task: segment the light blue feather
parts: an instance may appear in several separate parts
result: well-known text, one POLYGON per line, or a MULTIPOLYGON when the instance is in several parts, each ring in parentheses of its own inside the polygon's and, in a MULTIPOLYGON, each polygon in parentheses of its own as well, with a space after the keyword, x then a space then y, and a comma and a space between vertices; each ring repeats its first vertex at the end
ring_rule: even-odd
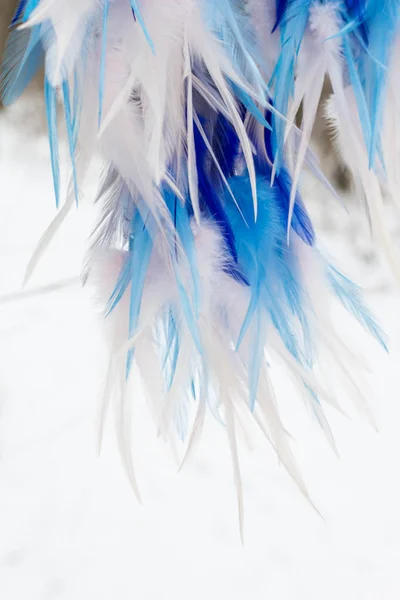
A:
POLYGON ((220 39, 223 46, 237 72, 246 77, 247 76, 255 85, 255 89, 261 94, 260 101, 268 92, 268 87, 261 73, 255 57, 257 56, 257 49, 254 42, 253 25, 249 20, 246 12, 243 8, 242 3, 235 0, 220 0, 216 2, 212 0, 202 4, 207 21, 208 28, 220 39))
POLYGON ((385 350, 387 350, 387 345, 384 333, 377 324, 371 313, 365 305, 362 299, 361 290, 355 284, 330 265, 327 270, 327 277, 333 292, 344 307, 360 324, 364 328, 374 337, 385 350))
MULTIPOLYGON (((281 49, 279 57, 269 84, 274 93, 274 105, 281 115, 286 117, 288 112, 289 100, 293 95, 297 58, 308 22, 309 12, 312 0, 289 0, 285 5, 285 10, 281 18, 279 27, 280 31, 281 49)), ((284 138, 286 126, 286 122, 274 114, 272 124, 275 134, 273 141, 273 146, 276 171, 279 172, 282 163, 284 138)))
POLYGON ((155 47, 144 20, 137 0, 130 0, 130 4, 135 17, 137 20, 154 55, 155 53, 155 47))
POLYGON ((261 124, 267 129, 271 130, 272 132, 272 128, 250 95, 237 85, 232 82, 230 84, 235 96, 245 107, 250 114, 261 124))
MULTIPOLYGON (((247 176, 235 176, 228 181, 237 200, 243 217, 235 206, 231 203, 225 207, 235 235, 238 258, 238 266, 249 284, 250 297, 248 309, 243 322, 237 343, 239 347, 259 312, 275 327, 287 349, 299 360, 304 357, 304 352, 295 336, 291 325, 293 318, 302 324, 306 321, 303 308, 305 300, 299 280, 300 275, 296 258, 292 249, 286 245, 284 230, 287 216, 277 196, 277 188, 271 188, 270 183, 265 177, 259 177, 257 183, 260 210, 257 222, 249 222, 247 226, 244 221, 251 209, 249 181, 247 176)), ((259 335, 257 330, 254 335, 259 335)))
POLYGON ((191 227, 187 204, 185 205, 173 194, 164 190, 164 200, 174 222, 177 236, 180 244, 185 252, 185 256, 189 263, 193 286, 193 295, 192 293, 194 314, 196 319, 198 318, 201 299, 200 294, 200 283, 194 239, 191 227))
POLYGON ((59 205, 60 193, 60 177, 59 154, 58 126, 57 119, 57 97, 56 90, 50 83, 46 76, 45 81, 45 88, 44 92, 45 98, 46 113, 48 128, 49 141, 53 179, 54 190, 57 209, 59 205))
MULTIPOLYGON (((153 242, 146 224, 139 211, 137 211, 132 222, 132 233, 129 254, 129 276, 131 288, 130 294, 129 317, 129 340, 136 334, 140 316, 140 312, 144 287, 150 260, 153 248, 153 242)), ((134 357, 134 349, 130 349, 127 357, 126 374, 128 378, 134 357)))
POLYGON ((371 10, 371 17, 367 20, 368 34, 368 50, 373 59, 368 56, 364 58, 363 72, 364 72, 366 95, 371 121, 371 136, 369 150, 369 156, 370 168, 374 166, 375 157, 379 151, 385 95, 387 84, 387 72, 393 44, 400 20, 400 4, 398 0, 370 0, 371 10))
POLYGON ((24 8, 23 21, 27 21, 39 5, 41 0, 27 0, 24 8))
POLYGON ((166 312, 166 316, 164 319, 164 329, 165 345, 163 365, 163 369, 166 381, 166 385, 167 391, 170 391, 174 380, 179 353, 179 335, 173 310, 170 306, 166 312))

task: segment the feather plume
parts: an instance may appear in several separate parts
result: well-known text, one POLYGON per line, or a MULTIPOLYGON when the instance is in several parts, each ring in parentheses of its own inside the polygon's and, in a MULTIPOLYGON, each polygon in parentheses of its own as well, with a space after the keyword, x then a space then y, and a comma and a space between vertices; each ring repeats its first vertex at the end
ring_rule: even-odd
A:
POLYGON ((336 447, 324 409, 325 403, 345 413, 328 378, 320 379, 324 355, 329 357, 359 411, 371 418, 358 387, 358 361, 339 339, 326 313, 329 302, 337 302, 385 347, 384 339, 356 288, 319 254, 314 228, 298 189, 304 163, 323 179, 308 146, 324 79, 329 75, 334 93, 329 114, 340 127, 339 143, 361 184, 375 232, 390 254, 390 244, 381 215, 379 181, 383 173, 394 174, 386 165, 392 147, 399 148, 388 132, 396 113, 384 110, 387 88, 395 95, 395 74, 385 78, 381 70, 398 58, 390 52, 397 35, 397 2, 378 19, 376 1, 262 0, 162 0, 26 0, 18 7, 4 65, 3 99, 11 102, 20 94, 45 56, 45 95, 56 203, 60 202, 60 176, 58 155, 57 98, 63 99, 71 168, 66 200, 40 242, 27 269, 27 279, 78 197, 93 156, 100 154, 105 168, 97 199, 101 209, 85 265, 85 278, 95 289, 110 350, 110 362, 104 399, 99 411, 99 443, 111 398, 121 455, 135 493, 139 496, 130 445, 131 404, 125 382, 136 368, 142 377, 157 432, 181 451, 183 464, 198 440, 208 411, 225 426, 231 453, 241 527, 243 534, 243 507, 238 438, 250 418, 259 426, 301 492, 308 497, 280 412, 271 375, 276 366, 284 368, 335 452, 336 447), (390 40, 381 48, 377 30, 392 17, 390 40), (293 123, 300 104, 304 104, 302 126, 298 130, 293 123), (352 359, 357 369, 346 369, 352 359))

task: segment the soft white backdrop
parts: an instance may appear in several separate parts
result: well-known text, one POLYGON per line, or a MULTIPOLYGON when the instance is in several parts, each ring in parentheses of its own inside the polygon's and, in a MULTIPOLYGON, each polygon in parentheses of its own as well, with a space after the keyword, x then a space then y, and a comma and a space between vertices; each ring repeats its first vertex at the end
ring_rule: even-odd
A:
MULTIPOLYGON (((379 434, 359 419, 351 421, 329 412, 341 458, 336 458, 283 378, 277 377, 286 415, 295 438, 294 446, 311 496, 323 517, 318 516, 301 496, 264 440, 252 431, 252 448, 240 445, 245 497, 245 546, 241 547, 228 445, 222 428, 210 419, 200 447, 178 476, 172 454, 157 441, 136 381, 131 390, 135 413, 134 450, 144 506, 137 505, 118 459, 112 424, 108 423, 102 456, 96 456, 94 423, 104 381, 106 358, 89 297, 77 285, 56 293, 0 304, 0 598, 7 600, 304 600, 398 600, 400 596, 400 439, 399 435, 400 343, 399 297, 383 267, 371 254, 359 211, 353 206, 349 215, 312 185, 313 209, 326 246, 343 260, 348 271, 369 288, 368 300, 391 337, 391 354, 387 356, 363 336, 352 341, 367 354, 371 364, 371 402, 379 428, 379 434)), ((30 107, 25 102, 0 120, 0 295, 19 290, 24 269, 37 239, 55 212, 46 139, 38 139, 21 124, 21 114, 30 107)), ((35 286, 78 275, 87 236, 93 219, 92 201, 96 182, 94 178, 78 215, 74 212, 43 260, 31 285, 35 286)), ((336 323, 350 339, 359 334, 336 323)))

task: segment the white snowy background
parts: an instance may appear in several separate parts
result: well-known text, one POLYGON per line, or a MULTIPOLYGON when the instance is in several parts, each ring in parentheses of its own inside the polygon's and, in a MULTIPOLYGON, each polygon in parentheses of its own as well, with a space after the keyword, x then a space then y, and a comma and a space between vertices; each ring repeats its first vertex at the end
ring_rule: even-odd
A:
MULTIPOLYGON (((341 459, 337 459, 283 377, 278 382, 298 458, 311 498, 323 517, 318 515, 296 489, 261 436, 252 431, 251 448, 240 445, 245 498, 245 545, 241 546, 228 444, 222 427, 210 420, 199 448, 179 475, 172 454, 157 440, 138 386, 131 389, 135 418, 133 446, 143 503, 140 507, 132 493, 119 460, 111 421, 107 426, 103 452, 97 457, 94 425, 105 376, 106 357, 89 297, 77 284, 46 295, 12 299, 12 294, 20 289, 23 273, 37 240, 55 212, 47 142, 35 132, 37 112, 29 127, 21 120, 34 101, 28 100, 0 118, 0 399, 0 599, 5 600, 400 600, 400 339, 399 296, 385 268, 371 248, 364 216, 353 201, 348 202, 349 213, 312 183, 307 186, 322 243, 356 281, 367 287, 367 298, 390 337, 390 355, 386 355, 375 344, 337 322, 349 341, 365 353, 371 364, 371 402, 379 432, 360 419, 349 420, 329 412, 341 459)), ((92 204, 96 185, 94 177, 78 214, 74 212, 47 253, 30 285, 39 286, 79 275, 86 240, 94 215, 92 204)), ((387 212, 396 238, 396 214, 387 212)))

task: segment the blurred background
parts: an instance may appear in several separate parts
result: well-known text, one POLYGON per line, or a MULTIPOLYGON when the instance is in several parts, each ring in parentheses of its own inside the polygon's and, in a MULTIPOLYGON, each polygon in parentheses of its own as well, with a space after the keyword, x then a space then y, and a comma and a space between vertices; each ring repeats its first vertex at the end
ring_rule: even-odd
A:
POLYGON ((0 49, 2 54, 4 49, 4 48, 8 34, 8 28, 14 13, 17 4, 15 0, 2 0, 2 3, 0 7, 0 49))
MULTIPOLYGON (((141 507, 133 496, 118 457, 111 419, 107 426, 102 454, 96 455, 95 425, 105 380, 107 359, 91 299, 78 283, 86 244, 96 213, 93 203, 100 169, 95 164, 79 210, 71 215, 44 256, 27 290, 20 296, 23 273, 41 233, 56 214, 42 99, 40 78, 16 105, 0 112, 0 597, 9 600, 269 600, 400 600, 400 516, 399 455, 400 325, 397 291, 385 265, 370 239, 367 221, 341 159, 334 154, 321 112, 312 140, 327 175, 341 192, 343 204, 307 175, 302 182, 303 194, 318 229, 321 247, 348 275, 365 288, 367 300, 390 337, 388 356, 356 328, 342 322, 337 314, 331 314, 339 333, 367 359, 371 369, 366 381, 378 431, 357 417, 350 420, 327 409, 341 458, 337 459, 282 373, 275 376, 282 407, 309 493, 321 516, 306 502, 277 461, 269 445, 254 431, 240 448, 245 500, 245 546, 241 547, 228 445, 221 427, 210 418, 201 444, 183 471, 177 475, 173 454, 157 440, 144 403, 139 381, 132 381, 131 395, 134 408, 134 453, 143 502, 141 507)), ((0 48, 4 45, 15 1, 0 0, 0 48)), ((387 205, 387 216, 395 241, 398 237, 399 218, 393 206, 387 205)), ((60 152, 65 170, 67 153, 63 144, 60 152)))

